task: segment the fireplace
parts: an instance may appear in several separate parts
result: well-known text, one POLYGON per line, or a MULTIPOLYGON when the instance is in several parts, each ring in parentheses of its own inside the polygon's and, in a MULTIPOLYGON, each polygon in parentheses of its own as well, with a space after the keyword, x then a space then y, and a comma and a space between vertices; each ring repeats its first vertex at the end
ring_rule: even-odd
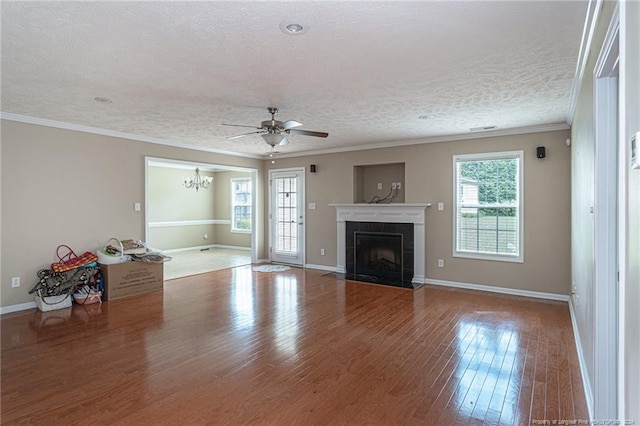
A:
POLYGON ((360 279, 365 279, 382 280, 391 282, 401 284, 403 279, 402 238, 402 234, 371 233, 365 232, 355 232, 354 269, 354 275, 360 279))
POLYGON ((405 223, 361 222, 347 221, 345 230, 346 248, 346 278, 356 280, 409 288, 413 288, 412 282, 413 276, 413 224, 405 223))
POLYGON ((405 288, 417 288, 424 283, 425 275, 425 210, 431 204, 407 203, 393 203, 389 204, 330 204, 336 208, 337 230, 337 255, 336 272, 345 274, 346 278, 366 281, 355 276, 355 232, 381 234, 402 234, 402 251, 401 256, 394 254, 394 258, 401 257, 402 269, 401 285, 395 278, 395 283, 388 284, 392 281, 387 277, 383 277, 381 284, 398 285, 405 288))

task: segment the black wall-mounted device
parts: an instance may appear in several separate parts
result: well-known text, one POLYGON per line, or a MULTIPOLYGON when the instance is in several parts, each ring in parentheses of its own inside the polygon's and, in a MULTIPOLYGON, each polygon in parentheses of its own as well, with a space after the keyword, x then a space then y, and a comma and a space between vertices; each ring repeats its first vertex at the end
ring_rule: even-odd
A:
POLYGON ((317 169, 316 170, 316 166, 315 164, 311 164, 310 167, 310 172, 312 173, 316 173, 317 169))
POLYGON ((537 158, 541 159, 546 157, 546 150, 544 146, 541 146, 536 148, 537 154, 537 158))

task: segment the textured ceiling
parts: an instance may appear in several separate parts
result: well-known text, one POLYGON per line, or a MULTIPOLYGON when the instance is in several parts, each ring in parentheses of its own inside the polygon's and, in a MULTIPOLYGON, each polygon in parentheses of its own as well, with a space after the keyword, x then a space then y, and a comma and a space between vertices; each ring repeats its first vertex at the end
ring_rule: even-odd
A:
POLYGON ((279 119, 303 122, 301 129, 330 132, 327 139, 290 135, 291 144, 278 149, 285 154, 468 133, 471 127, 494 125, 502 129, 565 123, 587 4, 583 1, 439 2, 126 2, 1 2, 2 112, 100 128, 203 147, 248 154, 265 154, 270 147, 257 135, 229 141, 225 138, 251 130, 220 125, 224 122, 256 126, 269 117, 266 106, 280 107, 279 119), (282 33, 278 27, 282 21, 302 22, 309 28, 305 34, 293 36, 282 33), (112 103, 95 102, 96 96, 111 98, 112 103), (434 115, 434 119, 420 120, 420 115, 434 115))

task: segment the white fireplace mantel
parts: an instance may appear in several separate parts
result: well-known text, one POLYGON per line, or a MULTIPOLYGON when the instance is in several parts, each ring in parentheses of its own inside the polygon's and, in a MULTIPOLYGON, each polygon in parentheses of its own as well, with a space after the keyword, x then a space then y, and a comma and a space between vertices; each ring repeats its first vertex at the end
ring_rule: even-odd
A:
POLYGON ((412 282, 418 284, 423 284, 425 277, 425 210, 431 204, 421 203, 393 203, 389 204, 329 204, 337 210, 337 268, 339 272, 345 273, 346 257, 346 221, 359 222, 414 223, 414 274, 412 282))

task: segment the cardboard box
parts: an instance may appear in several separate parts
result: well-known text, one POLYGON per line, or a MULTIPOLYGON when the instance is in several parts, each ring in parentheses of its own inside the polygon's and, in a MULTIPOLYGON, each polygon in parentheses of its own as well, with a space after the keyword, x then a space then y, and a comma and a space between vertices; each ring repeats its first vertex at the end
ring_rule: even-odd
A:
POLYGON ((155 291, 163 289, 163 264, 159 263, 141 262, 132 261, 115 264, 105 265, 100 264, 104 280, 104 300, 112 300, 131 296, 155 291))

